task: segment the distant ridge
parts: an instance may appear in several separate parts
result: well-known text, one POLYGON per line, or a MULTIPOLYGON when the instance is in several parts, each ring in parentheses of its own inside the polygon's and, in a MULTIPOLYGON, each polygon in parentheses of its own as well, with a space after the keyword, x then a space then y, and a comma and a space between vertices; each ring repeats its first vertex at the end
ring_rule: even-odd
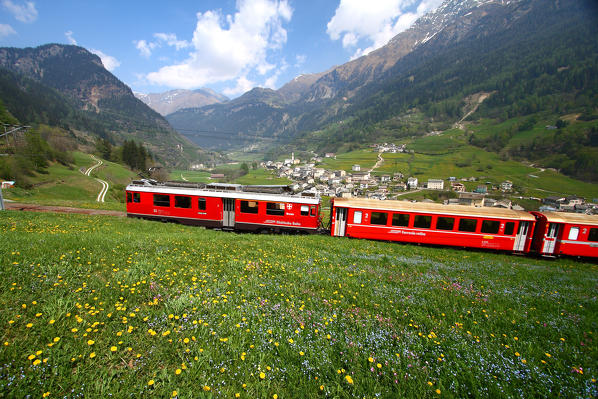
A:
POLYGON ((229 101, 227 97, 208 88, 193 90, 186 90, 182 89, 172 90, 160 93, 151 93, 147 94, 134 92, 134 95, 154 110, 164 116, 185 108, 200 108, 207 105, 222 103, 229 101))

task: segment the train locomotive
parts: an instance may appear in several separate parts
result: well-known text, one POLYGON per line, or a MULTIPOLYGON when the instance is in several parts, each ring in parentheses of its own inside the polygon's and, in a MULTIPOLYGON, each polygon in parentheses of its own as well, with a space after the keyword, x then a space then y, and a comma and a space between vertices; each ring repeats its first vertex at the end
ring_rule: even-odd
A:
POLYGON ((333 198, 330 205, 329 233, 322 225, 320 198, 314 195, 296 194, 287 186, 247 186, 239 184, 174 182, 159 183, 151 180, 136 180, 126 187, 127 216, 231 230, 267 232, 316 233, 326 232, 335 237, 344 237, 494 250, 523 254, 534 253, 545 256, 559 256, 598 257, 598 216, 592 215, 549 212, 530 212, 507 209, 399 201, 333 198))

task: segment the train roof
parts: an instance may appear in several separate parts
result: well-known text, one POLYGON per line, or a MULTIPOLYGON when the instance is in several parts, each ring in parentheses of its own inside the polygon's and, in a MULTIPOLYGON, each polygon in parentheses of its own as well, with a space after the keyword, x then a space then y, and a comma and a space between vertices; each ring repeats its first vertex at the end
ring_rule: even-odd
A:
POLYGON ((528 212, 502 208, 478 207, 459 205, 446 205, 434 203, 411 202, 407 201, 385 200, 353 199, 335 198, 334 201, 335 206, 356 208, 373 209, 391 211, 401 211, 461 216, 499 218, 534 221, 535 217, 528 212))
POLYGON ((312 205, 319 204, 320 198, 316 196, 301 194, 295 194, 289 186, 283 185, 246 185, 219 183, 212 183, 208 184, 204 183, 180 182, 171 181, 162 183, 145 179, 131 182, 126 188, 127 191, 145 192, 181 195, 189 195, 209 197, 231 198, 253 200, 275 201, 282 202, 292 202, 312 205))
POLYGON ((598 215, 590 215, 577 213, 557 212, 539 212, 546 217, 548 222, 555 223, 570 223, 579 224, 594 225, 598 226, 598 215))

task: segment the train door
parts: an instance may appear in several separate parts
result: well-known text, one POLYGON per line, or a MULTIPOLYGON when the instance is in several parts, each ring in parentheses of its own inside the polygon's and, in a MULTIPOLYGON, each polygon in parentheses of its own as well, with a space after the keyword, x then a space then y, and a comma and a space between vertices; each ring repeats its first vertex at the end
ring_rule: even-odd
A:
POLYGON ((336 208, 334 236, 343 236, 345 235, 347 219, 348 209, 346 208, 336 208))
POLYGON ((545 236, 543 241, 544 241, 543 247, 541 253, 544 254, 553 254, 555 250, 556 240, 560 229, 560 225, 556 223, 549 223, 548 231, 545 236))
POLYGON ((228 227, 232 228, 235 224, 235 198, 223 198, 223 227, 228 227))
POLYGON ((513 251, 522 252, 525 250, 525 246, 529 232, 530 222, 525 221, 521 221, 519 225, 519 229, 517 234, 515 240, 513 251))

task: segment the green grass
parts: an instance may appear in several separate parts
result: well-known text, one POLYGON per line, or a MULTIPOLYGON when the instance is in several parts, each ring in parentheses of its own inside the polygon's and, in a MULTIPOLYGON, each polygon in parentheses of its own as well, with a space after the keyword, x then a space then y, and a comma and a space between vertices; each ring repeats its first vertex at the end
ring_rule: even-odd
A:
POLYGON ((335 155, 337 158, 324 158, 321 163, 317 165, 317 167, 332 170, 344 170, 350 173, 354 164, 360 164, 362 172, 371 168, 375 165, 377 158, 377 152, 374 152, 370 149, 365 149, 363 150, 354 151, 335 155))
POLYGON ((237 234, 152 222, 107 217, 6 212, 1 216, 0 323, 0 392, 12 397, 65 397, 173 397, 230 397, 255 398, 446 397, 595 397, 598 393, 597 296, 598 266, 569 259, 545 260, 500 254, 327 237, 237 234))
POLYGON ((74 161, 73 165, 67 167, 58 163, 51 164, 43 174, 37 174, 30 179, 34 187, 27 189, 15 188, 3 190, 3 196, 7 199, 20 202, 33 203, 47 205, 71 206, 84 208, 101 209, 124 210, 124 188, 129 182, 137 177, 135 173, 116 163, 105 161, 103 165, 97 168, 88 176, 81 173, 97 163, 89 154, 74 151, 73 156, 74 161), (96 181, 95 177, 105 180, 111 185, 105 199, 106 203, 97 203, 96 199, 102 187, 100 183, 96 181))
POLYGON ((250 168, 248 174, 237 179, 233 182, 240 184, 249 185, 283 185, 292 184, 292 181, 286 178, 280 178, 275 175, 270 171, 262 168, 254 169, 250 168))

